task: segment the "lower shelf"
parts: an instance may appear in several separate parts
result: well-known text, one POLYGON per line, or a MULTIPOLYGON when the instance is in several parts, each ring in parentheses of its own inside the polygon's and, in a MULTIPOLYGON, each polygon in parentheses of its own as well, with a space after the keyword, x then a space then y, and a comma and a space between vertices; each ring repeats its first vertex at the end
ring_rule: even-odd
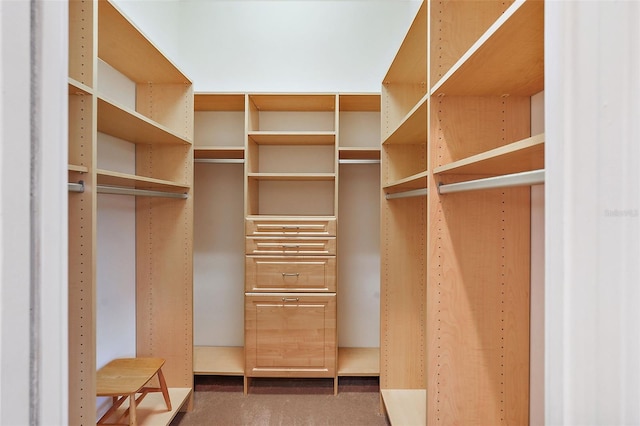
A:
POLYGON ((195 346, 193 351, 194 357, 194 363, 193 367, 195 375, 221 375, 240 376, 244 375, 244 347, 225 347, 203 346, 195 346))
POLYGON ((426 389, 381 389, 381 394, 385 409, 391 425, 401 425, 405 426, 416 425, 426 425, 426 389))
POLYGON ((338 349, 338 376, 380 376, 379 359, 379 348, 350 348, 342 347, 338 349))
MULTIPOLYGON (((148 426, 169 425, 176 415, 188 400, 192 392, 192 388, 168 388, 172 409, 173 410, 167 411, 164 399, 160 392, 151 393, 147 394, 137 407, 136 412, 138 426, 148 426)), ((114 416, 116 417, 129 407, 128 399, 122 405, 114 416)))
MULTIPOLYGON (((195 375, 221 375, 240 376, 244 375, 244 348, 242 347, 194 346, 194 360, 193 371, 195 375)), ((379 376, 379 348, 341 348, 338 349, 338 376, 379 376)))

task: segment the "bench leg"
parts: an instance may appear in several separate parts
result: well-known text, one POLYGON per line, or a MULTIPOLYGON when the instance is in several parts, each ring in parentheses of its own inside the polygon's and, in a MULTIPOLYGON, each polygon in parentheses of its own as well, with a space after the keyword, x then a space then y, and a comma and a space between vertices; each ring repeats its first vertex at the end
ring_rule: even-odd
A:
POLYGON ((168 411, 171 411, 172 407, 165 379, 161 369, 160 368, 157 372, 160 388, 164 398, 167 408, 168 411))
POLYGON ((135 393, 133 393, 129 395, 129 425, 132 426, 137 426, 137 417, 136 413, 137 409, 137 405, 136 400, 135 393))

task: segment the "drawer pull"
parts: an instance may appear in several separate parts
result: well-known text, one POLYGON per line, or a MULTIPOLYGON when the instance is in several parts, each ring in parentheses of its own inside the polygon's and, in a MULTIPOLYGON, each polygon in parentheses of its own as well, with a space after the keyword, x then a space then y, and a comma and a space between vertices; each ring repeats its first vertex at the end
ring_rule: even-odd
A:
POLYGON ((300 245, 287 245, 283 244, 282 247, 285 248, 300 248, 300 245))
POLYGON ((283 271, 282 275, 283 277, 292 276, 299 277, 299 273, 284 273, 283 271))
POLYGON ((299 300, 299 298, 298 297, 292 298, 294 297, 282 297, 282 302, 298 302, 299 300))
POLYGON ((282 226, 282 228, 280 229, 287 230, 298 230, 301 228, 298 226, 282 226))

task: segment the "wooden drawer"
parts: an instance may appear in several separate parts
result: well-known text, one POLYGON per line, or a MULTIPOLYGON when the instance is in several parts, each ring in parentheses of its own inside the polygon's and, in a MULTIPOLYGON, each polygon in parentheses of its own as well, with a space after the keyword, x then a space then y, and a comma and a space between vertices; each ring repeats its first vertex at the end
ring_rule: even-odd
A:
POLYGON ((305 218, 301 217, 285 218, 257 218, 249 217, 246 221, 246 236, 253 236, 336 236, 336 218, 305 218))
POLYGON ((336 294, 311 295, 303 293, 271 293, 267 294, 247 293, 245 300, 245 375, 252 377, 334 377, 336 370, 336 294))
POLYGON ((275 292, 284 291, 307 292, 336 292, 336 256, 282 256, 278 257, 264 256, 246 256, 245 273, 245 292, 275 292))
POLYGON ((246 237, 246 254, 263 255, 336 255, 336 241, 335 237, 246 237))

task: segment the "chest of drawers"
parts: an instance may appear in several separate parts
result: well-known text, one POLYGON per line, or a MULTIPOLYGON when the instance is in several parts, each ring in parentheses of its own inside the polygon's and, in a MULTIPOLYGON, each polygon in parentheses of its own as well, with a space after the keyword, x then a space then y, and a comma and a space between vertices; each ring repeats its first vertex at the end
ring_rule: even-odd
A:
POLYGON ((336 221, 334 217, 285 217, 253 218, 246 219, 245 296, 245 376, 250 377, 334 377, 336 373, 336 293, 337 289, 336 240, 336 221))

